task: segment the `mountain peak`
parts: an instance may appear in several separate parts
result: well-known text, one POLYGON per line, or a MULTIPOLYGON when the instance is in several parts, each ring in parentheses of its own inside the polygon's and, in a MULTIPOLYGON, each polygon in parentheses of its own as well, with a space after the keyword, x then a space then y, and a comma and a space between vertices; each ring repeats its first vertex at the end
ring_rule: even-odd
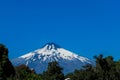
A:
POLYGON ((78 55, 72 52, 60 47, 60 46, 52 42, 53 43, 48 43, 45 45, 40 49, 38 49, 34 51, 28 53, 17 58, 12 61, 12 63, 16 66, 21 65, 19 64, 24 64, 28 66, 33 69, 35 69, 36 73, 41 73, 47 69, 47 66, 49 62, 56 61, 60 64, 60 66, 64 68, 63 72, 66 74, 67 73, 73 72, 75 69, 79 69, 86 64, 92 64, 91 60, 89 60, 89 59, 78 55))
POLYGON ((43 48, 45 48, 49 50, 53 49, 62 48, 60 46, 55 43, 51 42, 52 43, 48 43, 43 46, 43 48))

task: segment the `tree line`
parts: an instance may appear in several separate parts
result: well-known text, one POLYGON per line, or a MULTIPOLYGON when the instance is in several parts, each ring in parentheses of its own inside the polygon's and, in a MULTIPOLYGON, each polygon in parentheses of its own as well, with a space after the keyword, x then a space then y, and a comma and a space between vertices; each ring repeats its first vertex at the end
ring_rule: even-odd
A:
POLYGON ((96 65, 94 66, 90 65, 90 64, 83 66, 83 68, 79 70, 76 70, 72 73, 67 74, 67 78, 68 77, 72 80, 119 80, 120 78, 120 60, 118 61, 114 61, 112 56, 102 57, 104 56, 100 54, 99 56, 94 56, 94 57, 96 61, 96 65))
POLYGON ((46 71, 45 71, 41 74, 36 74, 34 70, 30 69, 28 66, 24 65, 20 65, 16 67, 15 68, 9 60, 8 57, 8 50, 4 45, 0 44, 0 80, 119 80, 120 78, 120 60, 116 61, 115 62, 112 56, 103 57, 103 55, 101 54, 97 56, 94 56, 95 62, 96 62, 94 66, 90 64, 88 64, 84 66, 80 69, 68 74, 64 74, 62 71, 63 69, 56 61, 48 63, 48 66, 46 71))

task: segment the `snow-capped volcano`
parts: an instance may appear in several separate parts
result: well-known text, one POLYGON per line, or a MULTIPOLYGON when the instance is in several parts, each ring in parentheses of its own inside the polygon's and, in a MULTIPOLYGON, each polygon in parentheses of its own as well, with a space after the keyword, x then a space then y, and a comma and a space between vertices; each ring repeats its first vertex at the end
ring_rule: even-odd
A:
POLYGON ((64 49, 58 45, 54 43, 48 43, 40 49, 34 51, 24 55, 12 60, 13 65, 17 66, 21 64, 24 64, 35 70, 37 73, 41 73, 47 69, 47 67, 48 63, 53 61, 57 61, 63 69, 63 71, 65 74, 71 72, 72 72, 76 69, 79 69, 86 64, 92 64, 92 62, 88 59, 84 57, 78 55, 74 53, 64 49))

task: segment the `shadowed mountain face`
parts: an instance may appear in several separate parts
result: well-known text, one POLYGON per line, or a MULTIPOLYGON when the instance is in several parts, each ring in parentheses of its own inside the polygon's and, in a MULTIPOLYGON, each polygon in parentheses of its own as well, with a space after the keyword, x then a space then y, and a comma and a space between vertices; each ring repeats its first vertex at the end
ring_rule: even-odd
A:
POLYGON ((54 49, 61 48, 60 46, 52 42, 53 43, 48 43, 43 46, 43 49, 45 47, 50 50, 50 49, 54 49), (48 45, 47 47, 45 46, 48 45))
POLYGON ((54 43, 47 43, 47 44, 42 47, 42 48, 26 54, 17 58, 12 60, 12 63, 16 66, 23 64, 27 65, 28 66, 36 71, 36 73, 41 73, 47 69, 48 63, 53 61, 57 61, 63 69, 63 71, 65 74, 68 73, 72 72, 76 69, 79 69, 86 64, 92 64, 92 61, 84 57, 78 55, 74 53, 64 49, 58 45, 54 43))

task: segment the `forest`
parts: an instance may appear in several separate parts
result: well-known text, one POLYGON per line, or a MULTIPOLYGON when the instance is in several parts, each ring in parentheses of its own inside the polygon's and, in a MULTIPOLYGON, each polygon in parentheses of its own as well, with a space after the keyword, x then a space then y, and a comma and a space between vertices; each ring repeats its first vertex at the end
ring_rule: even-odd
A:
POLYGON ((14 67, 10 61, 8 57, 8 49, 2 44, 0 44, 0 80, 119 80, 120 78, 120 60, 116 61, 113 60, 115 59, 111 56, 104 57, 102 54, 95 56, 94 57, 95 61, 95 65, 92 65, 88 64, 84 66, 80 69, 68 74, 64 74, 62 71, 63 69, 59 64, 58 62, 54 61, 55 62, 50 62, 48 65, 47 70, 45 71, 41 74, 36 74, 34 70, 32 69, 31 69, 25 65, 22 65, 14 67))

